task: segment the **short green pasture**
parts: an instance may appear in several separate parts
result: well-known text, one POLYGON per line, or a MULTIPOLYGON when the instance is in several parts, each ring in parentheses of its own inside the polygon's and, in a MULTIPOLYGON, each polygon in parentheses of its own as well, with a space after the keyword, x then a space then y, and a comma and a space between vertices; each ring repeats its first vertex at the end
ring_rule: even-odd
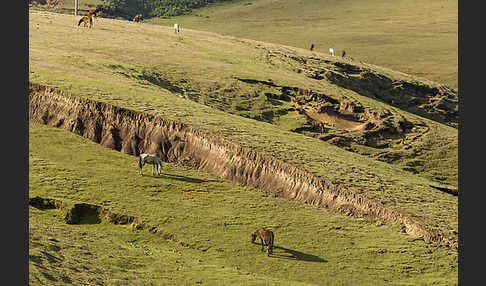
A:
POLYGON ((326 210, 271 196, 260 191, 189 169, 176 163, 165 163, 160 177, 152 177, 149 167, 145 167, 145 176, 139 176, 136 158, 104 147, 67 131, 32 123, 29 126, 29 197, 39 196, 61 200, 67 203, 85 202, 102 206, 116 213, 138 217, 147 224, 172 235, 190 247, 184 247, 177 243, 164 240, 144 230, 134 230, 129 226, 108 224, 104 219, 101 223, 69 225, 64 222, 64 214, 59 210, 40 210, 29 206, 29 276, 31 284, 63 285, 67 283, 78 285, 344 285, 457 285, 457 253, 442 246, 427 243, 399 231, 398 226, 381 224, 367 219, 338 216, 326 210), (249 243, 249 234, 261 226, 271 228, 276 234, 274 256, 268 257, 260 251, 259 245, 249 243))
MULTIPOLYGON (((425 177, 408 172, 394 166, 347 151, 322 141, 289 131, 296 122, 290 117, 283 117, 280 126, 235 115, 186 98, 195 95, 222 105, 226 89, 242 87, 241 94, 253 92, 240 85, 235 77, 263 80, 271 79, 277 83, 320 89, 342 96, 350 97, 378 108, 385 108, 383 103, 378 103, 350 91, 344 91, 334 86, 312 80, 278 65, 273 65, 261 59, 265 54, 259 47, 288 50, 297 53, 309 53, 303 50, 244 40, 191 30, 184 31, 183 36, 176 36, 170 28, 161 26, 106 19, 96 19, 93 29, 76 27, 76 17, 68 15, 31 11, 29 26, 29 80, 72 93, 76 95, 176 120, 218 133, 239 144, 287 162, 314 174, 334 181, 381 202, 387 206, 404 211, 418 217, 431 227, 457 238, 457 198, 429 187, 430 181, 425 177), (208 96, 210 90, 220 90, 222 97, 215 98, 208 96)), ((428 149, 439 153, 426 154, 426 147, 420 155, 422 163, 431 166, 431 176, 443 176, 443 170, 449 170, 453 182, 457 175, 457 130, 425 119, 421 119, 433 126, 428 149)), ((407 116, 418 120, 417 116, 403 112, 407 116)))

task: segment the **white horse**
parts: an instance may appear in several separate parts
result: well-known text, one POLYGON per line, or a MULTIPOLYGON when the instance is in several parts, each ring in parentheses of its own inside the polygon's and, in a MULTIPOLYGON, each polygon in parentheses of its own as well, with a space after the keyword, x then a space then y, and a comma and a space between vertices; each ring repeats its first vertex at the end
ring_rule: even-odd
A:
POLYGON ((143 176, 142 169, 145 164, 152 164, 152 174, 155 175, 154 168, 155 166, 158 175, 160 175, 162 167, 162 161, 160 158, 153 154, 149 154, 143 153, 138 158, 138 160, 140 171, 141 176, 143 176))
POLYGON ((179 34, 180 30, 179 28, 179 24, 175 23, 177 24, 174 24, 174 28, 175 34, 179 34))
POLYGON ((331 48, 329 50, 331 56, 335 56, 334 50, 335 49, 331 48))

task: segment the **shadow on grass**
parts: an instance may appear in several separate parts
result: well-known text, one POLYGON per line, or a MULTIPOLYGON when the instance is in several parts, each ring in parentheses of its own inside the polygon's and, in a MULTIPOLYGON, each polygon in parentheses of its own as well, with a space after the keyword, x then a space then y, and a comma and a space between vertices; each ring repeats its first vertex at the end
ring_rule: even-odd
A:
MULTIPOLYGON (((317 256, 286 248, 274 245, 273 250, 273 252, 270 257, 286 259, 303 261, 314 262, 328 262, 328 261, 317 256), (281 251, 276 251, 276 250, 280 250, 281 251)), ((252 243, 256 244, 261 245, 258 243, 254 242, 252 243)), ((266 252, 266 247, 265 250, 266 252)))
POLYGON ((83 225, 100 224, 101 222, 101 220, 99 216, 97 215, 87 215, 80 218, 78 223, 76 224, 83 225))
POLYGON ((169 174, 161 174, 160 176, 156 176, 153 178, 164 179, 173 179, 186 182, 193 183, 197 183, 216 182, 221 182, 218 180, 207 180, 189 177, 179 175, 169 174))
POLYGON ((274 250, 272 255, 271 253, 271 257, 295 260, 313 262, 327 262, 327 260, 326 260, 314 255, 305 253, 298 251, 278 246, 274 246, 274 250), (275 251, 277 250, 282 250, 280 251, 275 251))

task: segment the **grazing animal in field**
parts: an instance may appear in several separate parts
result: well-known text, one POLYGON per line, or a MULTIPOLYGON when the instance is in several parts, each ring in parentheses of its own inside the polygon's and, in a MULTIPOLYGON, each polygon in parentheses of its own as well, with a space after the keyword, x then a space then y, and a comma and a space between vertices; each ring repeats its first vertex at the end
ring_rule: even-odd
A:
POLYGON ((153 154, 148 154, 144 153, 139 155, 138 158, 138 162, 141 176, 143 176, 143 174, 142 170, 144 165, 147 164, 152 164, 152 174, 155 175, 154 169, 156 169, 157 175, 160 175, 162 167, 162 161, 160 158, 153 154))
POLYGON ((133 19, 134 22, 141 22, 143 21, 143 17, 142 14, 137 14, 133 19))
POLYGON ((177 24, 174 24, 174 28, 175 34, 179 34, 180 30, 179 24, 175 23, 177 24))
POLYGON ((92 18, 89 16, 84 16, 79 20, 78 25, 79 27, 81 23, 84 23, 84 27, 86 27, 89 23, 89 28, 91 28, 93 24, 92 18))
POLYGON ((310 51, 313 51, 314 48, 314 44, 311 44, 310 51))
POLYGON ((331 56, 335 56, 334 50, 335 49, 331 48, 329 50, 331 56))
POLYGON ((342 57, 345 57, 346 53, 344 49, 342 52, 342 57))
POLYGON ((269 256, 273 253, 274 241, 274 233, 271 231, 264 228, 260 228, 255 232, 251 234, 251 244, 252 242, 253 244, 257 237, 260 238, 262 249, 261 247, 261 251, 264 251, 264 245, 268 246, 267 251, 267 256, 269 256))
POLYGON ((89 23, 89 28, 91 28, 93 24, 92 14, 96 16, 96 11, 94 10, 90 10, 87 16, 84 16, 79 20, 78 25, 79 27, 81 23, 84 23, 84 27, 86 27, 89 23))

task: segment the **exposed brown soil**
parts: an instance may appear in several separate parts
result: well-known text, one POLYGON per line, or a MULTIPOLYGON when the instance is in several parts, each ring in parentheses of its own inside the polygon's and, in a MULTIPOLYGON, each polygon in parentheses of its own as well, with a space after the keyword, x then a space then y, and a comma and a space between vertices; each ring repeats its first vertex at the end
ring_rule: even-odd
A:
MULTIPOLYGON (((347 96, 348 91, 342 90, 338 93, 332 89, 325 89, 316 87, 312 89, 275 82, 271 79, 264 80, 234 76, 224 82, 215 82, 209 86, 190 79, 171 75, 157 69, 132 68, 128 69, 122 66, 110 66, 114 71, 141 83, 154 85, 186 98, 222 111, 232 113, 273 124, 279 124, 281 118, 296 111, 301 114, 298 127, 294 127, 292 131, 322 140, 347 150, 378 160, 393 164, 397 162, 402 163, 415 160, 415 154, 424 150, 423 146, 432 139, 428 135, 429 123, 421 118, 405 115, 392 105, 431 118, 438 109, 430 105, 426 114, 413 104, 405 106, 402 101, 413 102, 417 96, 429 98, 433 92, 442 90, 442 97, 455 99, 450 107, 457 110, 457 94, 444 87, 425 81, 415 81, 406 76, 401 77, 394 74, 387 76, 357 63, 349 64, 344 59, 328 60, 322 58, 297 56, 291 51, 265 50, 268 56, 267 61, 304 74, 309 77, 316 73, 321 75, 316 79, 330 82, 336 85, 388 103, 387 105, 374 104, 370 106, 351 96, 347 96), (375 81, 382 81, 375 92, 379 95, 371 95, 369 89, 374 86, 366 77, 356 80, 352 88, 339 83, 325 77, 332 72, 351 77, 359 75, 364 72, 376 74, 375 81), (257 111, 251 110, 256 104, 261 109, 257 111), (264 103, 259 99, 262 94, 266 97, 264 103)), ((420 168, 401 166, 403 170, 416 174, 424 173, 432 181, 452 183, 457 172, 447 170, 436 176, 431 176, 428 167, 420 168)), ((442 123, 443 118, 435 118, 442 123)))
POLYGON ((277 50, 266 50, 268 62, 287 64, 289 69, 317 80, 326 80, 343 88, 355 91, 359 94, 382 101, 388 104, 421 116, 444 123, 457 129, 459 116, 458 109, 458 99, 457 92, 446 86, 436 83, 414 79, 409 76, 404 76, 397 80, 385 72, 381 72, 366 65, 355 63, 350 59, 342 58, 331 60, 315 57, 304 57, 277 50))
POLYGON ((342 130, 350 131, 354 131, 362 129, 365 127, 364 123, 354 121, 343 118, 339 115, 327 112, 322 113, 314 110, 305 110, 305 114, 309 117, 314 121, 320 123, 324 123, 325 125, 329 125, 342 130))
POLYGON ((416 80, 407 75, 391 71, 385 71, 338 57, 328 60, 323 58, 298 56, 289 51, 266 50, 268 62, 281 66, 287 66, 289 70, 304 74, 309 77, 324 81, 386 103, 386 105, 365 103, 352 96, 345 96, 346 92, 338 94, 331 89, 310 89, 278 84, 270 80, 258 80, 247 78, 236 78, 248 85, 245 89, 264 90, 267 98, 292 103, 294 107, 280 112, 276 116, 297 110, 307 121, 291 131, 322 140, 339 147, 390 164, 396 164, 403 170, 426 178, 437 183, 455 184, 453 179, 457 177, 457 171, 452 168, 436 170, 430 164, 412 165, 419 160, 427 160, 436 156, 435 151, 430 149, 430 143, 442 140, 436 137, 435 127, 424 117, 436 120, 454 127, 458 127, 458 101, 456 92, 444 86, 425 80, 416 80), (398 111, 395 107, 422 116, 422 118, 398 111), (445 105, 435 106, 436 102, 449 102, 445 105), (343 79, 336 80, 338 76, 343 79))
POLYGON ((390 163, 398 159, 393 154, 404 157, 406 153, 396 151, 409 149, 413 146, 418 146, 420 142, 419 138, 427 134, 430 127, 422 120, 408 118, 390 109, 384 109, 365 107, 358 102, 319 91, 290 86, 282 86, 269 81, 236 78, 240 81, 252 85, 257 89, 261 86, 271 87, 273 91, 264 93, 269 98, 293 103, 294 109, 307 118, 307 123, 291 131, 316 138, 346 149, 372 158, 390 163), (359 145, 374 148, 380 156, 368 153, 370 149, 351 148, 351 144, 359 145), (387 147, 393 145, 393 149, 387 147), (390 160, 393 156, 394 160, 390 160))
POLYGON ((353 191, 337 185, 324 178, 318 178, 289 164, 240 146, 208 131, 197 129, 185 124, 91 100, 70 95, 52 88, 30 83, 29 104, 31 121, 68 130, 110 148, 132 155, 137 155, 142 152, 157 153, 163 160, 170 161, 183 160, 192 167, 212 174, 218 177, 231 180, 269 192, 274 193, 286 199, 304 202, 311 205, 339 210, 352 215, 357 213, 385 221, 401 223, 405 232, 422 238, 426 241, 443 243, 457 250, 457 241, 432 230, 410 215, 388 208, 379 203, 353 191))

